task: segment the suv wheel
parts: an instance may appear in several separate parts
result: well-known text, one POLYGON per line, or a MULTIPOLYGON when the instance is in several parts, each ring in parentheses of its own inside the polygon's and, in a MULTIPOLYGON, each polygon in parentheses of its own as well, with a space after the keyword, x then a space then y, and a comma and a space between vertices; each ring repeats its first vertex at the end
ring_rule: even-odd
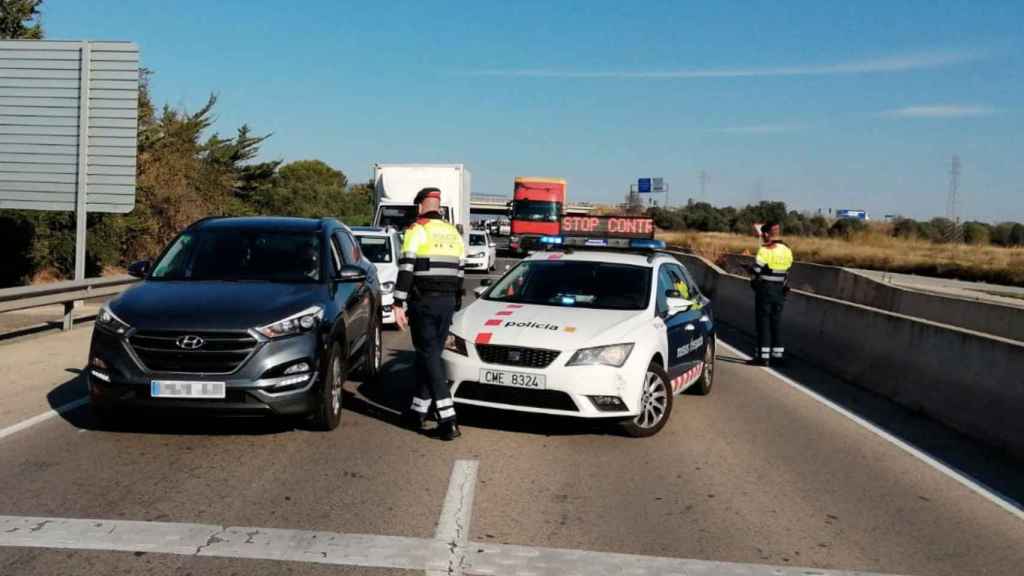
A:
POLYGON ((635 437, 649 437, 659 432, 664 426, 670 416, 673 404, 673 396, 668 375, 662 367, 655 362, 651 362, 644 376, 644 383, 640 405, 640 413, 634 418, 622 423, 623 429, 627 435, 635 437))
POLYGON ((315 428, 324 431, 334 430, 340 422, 343 393, 343 385, 347 378, 344 360, 340 345, 336 343, 331 346, 327 363, 327 368, 322 379, 322 384, 319 389, 319 396, 317 405, 313 418, 313 424, 315 428))

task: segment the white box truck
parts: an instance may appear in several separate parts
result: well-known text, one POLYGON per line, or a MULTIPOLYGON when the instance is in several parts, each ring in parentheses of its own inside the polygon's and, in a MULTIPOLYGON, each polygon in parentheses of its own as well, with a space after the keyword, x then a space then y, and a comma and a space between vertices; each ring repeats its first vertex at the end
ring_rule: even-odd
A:
POLYGON ((393 227, 402 232, 416 220, 417 210, 414 200, 420 190, 427 187, 435 187, 441 190, 441 201, 443 214, 446 220, 460 228, 464 237, 469 233, 470 224, 471 173, 463 164, 375 164, 373 168, 375 210, 373 224, 378 227, 393 227))

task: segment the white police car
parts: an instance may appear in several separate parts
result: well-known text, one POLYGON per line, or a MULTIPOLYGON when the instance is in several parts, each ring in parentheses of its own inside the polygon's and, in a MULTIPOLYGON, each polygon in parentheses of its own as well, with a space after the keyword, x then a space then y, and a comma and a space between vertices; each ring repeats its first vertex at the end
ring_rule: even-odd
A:
POLYGON ((505 273, 499 281, 478 291, 479 298, 455 316, 443 356, 456 403, 517 411, 590 418, 613 418, 621 421, 628 435, 649 437, 663 428, 671 413, 674 397, 687 389, 702 395, 710 392, 714 380, 715 330, 710 303, 699 291, 686 269, 673 256, 657 251, 665 245, 653 239, 653 223, 648 218, 590 218, 584 226, 563 226, 563 230, 589 235, 545 238, 541 241, 558 246, 554 251, 536 252, 505 273), (606 236, 617 231, 635 238, 617 238, 606 236))

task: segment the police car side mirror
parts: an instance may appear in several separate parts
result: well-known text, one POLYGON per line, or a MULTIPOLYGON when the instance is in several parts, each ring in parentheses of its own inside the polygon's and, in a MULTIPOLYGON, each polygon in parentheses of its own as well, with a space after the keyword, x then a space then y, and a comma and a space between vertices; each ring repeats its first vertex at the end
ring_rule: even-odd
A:
POLYGON ((479 286, 473 290, 474 295, 478 298, 480 297, 487 291, 488 287, 486 286, 479 286))
POLYGON ((686 299, 679 297, 667 297, 668 315, 672 316, 688 310, 692 307, 692 302, 686 299))

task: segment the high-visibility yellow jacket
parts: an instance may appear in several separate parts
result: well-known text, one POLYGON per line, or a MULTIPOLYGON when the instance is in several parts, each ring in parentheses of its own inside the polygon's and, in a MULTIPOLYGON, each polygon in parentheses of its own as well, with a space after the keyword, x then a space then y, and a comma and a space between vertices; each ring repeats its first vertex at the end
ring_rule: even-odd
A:
POLYGON ((793 254, 789 247, 781 241, 776 241, 769 244, 761 246, 757 253, 753 270, 754 276, 752 280, 778 283, 784 286, 793 263, 793 254))
POLYGON ((462 236, 456 227, 442 220, 439 213, 434 212, 425 214, 406 230, 399 262, 399 273, 394 291, 395 303, 400 304, 418 295, 435 294, 453 294, 461 297, 464 277, 464 260, 465 252, 462 236))

